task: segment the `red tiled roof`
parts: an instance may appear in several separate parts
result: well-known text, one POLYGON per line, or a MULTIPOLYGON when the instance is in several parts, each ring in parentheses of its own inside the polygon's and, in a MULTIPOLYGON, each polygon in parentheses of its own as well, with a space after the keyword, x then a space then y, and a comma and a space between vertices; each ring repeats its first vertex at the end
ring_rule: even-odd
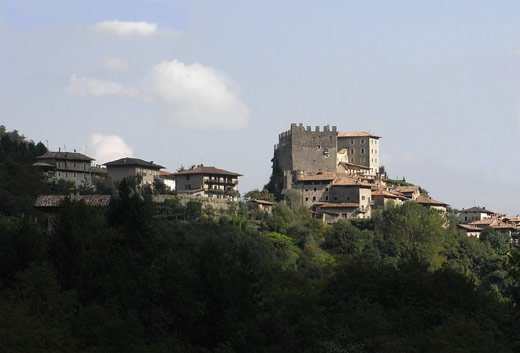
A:
POLYGON ((217 168, 211 166, 207 166, 199 165, 192 169, 189 169, 177 172, 171 174, 176 175, 200 174, 207 175, 221 175, 238 176, 242 176, 242 174, 237 173, 217 168))
POLYGON ((372 191, 372 197, 376 196, 380 196, 384 197, 393 198, 408 199, 402 194, 397 192, 384 190, 375 190, 377 191, 372 191))
POLYGON ((105 207, 109 206, 111 199, 111 195, 81 195, 77 196, 55 195, 39 195, 36 200, 34 206, 38 208, 59 207, 64 200, 68 198, 74 201, 80 201, 85 202, 86 205, 90 206, 94 206, 105 207))
POLYGON ((447 204, 440 201, 435 200, 427 197, 423 195, 419 195, 415 201, 421 204, 431 205, 438 206, 447 206, 447 204))
POLYGON ((380 138, 380 136, 377 136, 372 134, 368 132, 361 131, 357 131, 355 132, 338 132, 337 136, 340 137, 365 137, 380 138))

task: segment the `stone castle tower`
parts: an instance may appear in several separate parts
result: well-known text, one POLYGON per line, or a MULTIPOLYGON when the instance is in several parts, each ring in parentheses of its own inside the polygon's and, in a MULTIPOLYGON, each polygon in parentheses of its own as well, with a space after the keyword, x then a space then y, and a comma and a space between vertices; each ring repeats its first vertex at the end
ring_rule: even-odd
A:
POLYGON ((303 124, 292 123, 290 130, 283 132, 279 134, 279 142, 275 147, 275 153, 279 169, 283 175, 283 189, 291 188, 292 181, 297 175, 324 173, 340 173, 361 174, 367 178, 376 178, 379 172, 379 137, 366 132, 338 132, 336 126, 324 126, 321 130, 318 125, 313 129, 309 126, 304 127, 303 124))

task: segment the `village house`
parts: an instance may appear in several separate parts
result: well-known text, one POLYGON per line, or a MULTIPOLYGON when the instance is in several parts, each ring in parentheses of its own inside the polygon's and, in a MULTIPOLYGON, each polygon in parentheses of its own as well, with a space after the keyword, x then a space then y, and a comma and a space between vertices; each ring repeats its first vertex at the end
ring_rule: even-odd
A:
POLYGON ((165 167, 153 163, 153 161, 148 162, 141 159, 126 157, 117 160, 105 163, 108 175, 113 182, 118 182, 127 177, 138 176, 142 177, 141 183, 144 185, 147 184, 153 184, 154 180, 159 177, 160 170, 165 167))
POLYGON ((476 221, 480 221, 498 216, 498 213, 488 210, 484 207, 472 207, 470 208, 460 210, 458 218, 461 223, 470 223, 476 221))
POLYGON ((238 201, 238 178, 241 174, 209 166, 205 166, 201 164, 190 169, 183 170, 173 173, 176 184, 176 190, 179 195, 186 194, 198 195, 204 197, 222 199, 226 199, 234 201, 238 201))
POLYGON ((45 216, 45 223, 48 234, 52 231, 55 220, 63 202, 68 198, 72 201, 83 202, 88 206, 93 207, 109 207, 111 200, 111 195, 81 195, 77 192, 75 192, 70 195, 39 195, 34 203, 34 207, 39 210, 42 211, 45 216))
POLYGON ((372 191, 372 200, 374 208, 381 208, 390 204, 397 206, 401 205, 401 204, 409 199, 399 192, 380 189, 376 190, 372 191))
POLYGON ((252 199, 254 200, 249 200, 248 203, 253 205, 259 209, 261 211, 271 214, 273 209, 274 203, 274 202, 264 200, 256 199, 252 199))
POLYGON ((49 181, 54 181, 63 180, 73 182, 75 186, 83 186, 90 185, 98 178, 105 178, 106 172, 103 168, 93 166, 92 163, 94 159, 83 154, 75 152, 59 152, 48 152, 40 156, 36 157, 36 162, 32 165, 40 170, 47 176, 49 181))
POLYGON ((432 199, 423 195, 419 195, 415 200, 415 202, 417 202, 423 206, 428 208, 431 209, 439 211, 442 213, 446 213, 448 205, 446 203, 432 199))

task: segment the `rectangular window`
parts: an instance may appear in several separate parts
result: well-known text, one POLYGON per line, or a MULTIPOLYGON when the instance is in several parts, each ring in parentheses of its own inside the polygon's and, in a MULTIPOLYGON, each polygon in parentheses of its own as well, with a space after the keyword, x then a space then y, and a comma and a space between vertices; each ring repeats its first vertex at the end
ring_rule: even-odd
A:
POLYGON ((334 196, 334 201, 337 201, 338 199, 338 197, 336 196, 334 196))
POLYGON ((317 190, 317 188, 314 188, 313 191, 316 192, 317 190))
POLYGON ((361 148, 361 154, 364 154, 365 153, 365 149, 363 148, 361 148))
POLYGON ((309 198, 307 197, 305 197, 305 201, 307 202, 309 198))
POLYGON ((354 144, 354 140, 350 140, 350 143, 351 145, 354 144))
POLYGON ((365 140, 363 139, 361 139, 361 144, 365 144, 365 140))
POLYGON ((351 149, 351 154, 355 154, 355 150, 353 149, 351 149))
POLYGON ((327 202, 329 198, 328 197, 327 195, 325 198, 325 199, 327 202))
POLYGON ((316 201, 316 196, 313 196, 312 201, 316 201))

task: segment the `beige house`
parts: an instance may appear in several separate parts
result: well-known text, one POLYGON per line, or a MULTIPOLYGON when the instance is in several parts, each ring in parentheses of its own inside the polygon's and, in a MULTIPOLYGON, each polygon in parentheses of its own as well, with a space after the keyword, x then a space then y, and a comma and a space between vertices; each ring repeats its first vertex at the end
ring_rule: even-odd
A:
POLYGON ((260 210, 267 213, 272 213, 274 202, 267 201, 265 200, 256 199, 248 201, 250 204, 254 205, 260 210))
POLYGON ((479 227, 475 225, 463 224, 458 224, 457 226, 459 233, 459 234, 471 237, 479 238, 483 228, 479 227))
POLYGON ((150 162, 135 158, 126 157, 117 160, 105 163, 108 175, 114 182, 118 182, 127 177, 136 176, 142 176, 142 184, 153 184, 154 180, 159 177, 160 169, 164 168, 163 166, 155 164, 151 160, 150 162))
POLYGON ((292 183, 292 190, 296 191, 301 197, 301 201, 303 206, 310 209, 314 213, 316 217, 328 221, 347 217, 366 218, 371 216, 371 185, 362 181, 354 176, 342 173, 325 172, 316 174, 306 175, 300 174, 295 177, 292 183))
POLYGON ((48 152, 36 158, 37 161, 32 165, 39 169, 49 177, 49 180, 62 180, 74 182, 75 186, 89 185, 98 177, 104 177, 105 173, 103 169, 92 166, 92 162, 94 159, 83 154, 75 152, 48 152))
POLYGON ((379 189, 379 190, 372 191, 372 199, 374 207, 378 208, 383 207, 389 204, 393 204, 397 206, 402 204, 405 201, 409 199, 402 194, 394 191, 392 191, 379 189))
POLYGON ((481 221, 486 219, 493 218, 498 215, 498 213, 488 210, 484 207, 473 207, 466 209, 462 209, 459 213, 459 221, 462 223, 470 223, 476 221, 481 221))
POLYGON ((175 178, 176 188, 178 194, 197 194, 201 196, 238 201, 238 178, 241 174, 209 166, 199 165, 189 169, 180 171, 172 174, 175 178))
POLYGON ((367 168, 366 174, 373 175, 375 176, 379 171, 380 162, 379 153, 380 152, 379 145, 379 141, 380 137, 364 131, 357 132, 337 132, 337 151, 346 151, 347 156, 347 160, 342 159, 356 168, 363 167, 367 168))
POLYGON ((412 185, 409 185, 405 186, 398 186, 396 187, 391 190, 399 193, 403 195, 407 198, 411 200, 416 200, 420 195, 420 190, 418 186, 412 185))

